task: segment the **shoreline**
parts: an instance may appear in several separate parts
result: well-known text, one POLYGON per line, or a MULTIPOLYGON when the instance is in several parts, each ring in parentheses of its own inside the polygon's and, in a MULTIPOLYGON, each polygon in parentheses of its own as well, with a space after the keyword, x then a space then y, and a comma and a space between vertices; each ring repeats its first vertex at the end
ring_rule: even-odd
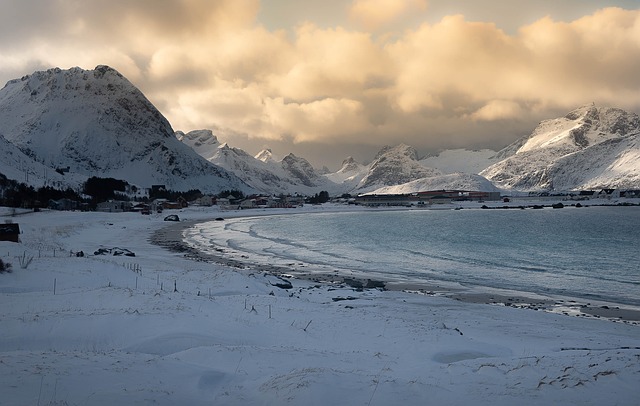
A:
POLYGON ((255 264, 227 257, 223 249, 219 249, 220 254, 204 253, 190 246, 184 241, 183 232, 199 224, 215 220, 189 220, 165 226, 154 231, 149 238, 151 243, 173 252, 181 253, 187 258, 194 261, 212 263, 225 266, 237 271, 248 270, 272 275, 283 280, 290 278, 324 284, 342 285, 360 291, 367 289, 382 289, 417 294, 446 297, 451 299, 469 303, 503 306, 540 311, 578 317, 602 319, 633 325, 640 325, 640 310, 624 308, 624 305, 608 303, 593 304, 586 299, 574 298, 547 297, 531 292, 514 292, 485 288, 478 286, 479 292, 472 289, 445 287, 434 281, 430 283, 407 283, 352 277, 330 272, 310 273, 295 271, 289 267, 255 264))

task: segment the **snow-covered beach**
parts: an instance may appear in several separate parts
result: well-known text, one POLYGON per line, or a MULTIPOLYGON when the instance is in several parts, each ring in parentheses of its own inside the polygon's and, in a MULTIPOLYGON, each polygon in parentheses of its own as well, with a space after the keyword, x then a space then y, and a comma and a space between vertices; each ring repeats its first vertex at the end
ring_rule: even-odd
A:
MULTIPOLYGON (((291 278, 291 289, 276 287, 282 281, 268 272, 213 263, 192 252, 165 248, 180 241, 182 227, 221 216, 211 209, 189 209, 178 212, 183 223, 170 225, 160 215, 144 216, 134 213, 40 212, 5 218, 21 224, 21 243, 0 242, 0 259, 13 265, 13 272, 0 274, 0 300, 3 308, 0 335, 0 404, 14 405, 51 404, 337 404, 548 404, 553 403, 633 405, 640 394, 640 326, 589 317, 576 317, 511 306, 486 306, 491 297, 467 294, 456 298, 406 293, 399 290, 356 289, 346 284, 330 284, 291 278), (93 255, 97 249, 119 247, 136 253, 132 256, 93 255)), ((635 313, 616 313, 605 317, 622 317, 633 323, 635 313)), ((303 208, 311 213, 321 208, 303 208)))

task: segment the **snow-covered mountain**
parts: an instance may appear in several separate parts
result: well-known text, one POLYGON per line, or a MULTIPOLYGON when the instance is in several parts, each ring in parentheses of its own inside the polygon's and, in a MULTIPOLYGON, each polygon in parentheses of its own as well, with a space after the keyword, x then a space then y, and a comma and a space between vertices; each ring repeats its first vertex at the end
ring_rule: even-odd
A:
POLYGON ((614 108, 606 108, 589 105, 572 111, 564 117, 542 121, 532 134, 519 140, 504 149, 501 154, 507 158, 483 170, 480 174, 502 187, 520 190, 548 190, 559 191, 606 188, 640 188, 640 147, 638 141, 640 134, 640 119, 638 115, 614 108))
POLYGON ((640 119, 638 115, 613 108, 600 108, 592 105, 579 108, 560 118, 543 121, 532 133, 498 152, 491 151, 447 150, 420 160, 414 148, 403 144, 382 149, 370 165, 362 165, 349 156, 338 172, 317 171, 306 159, 290 154, 278 160, 269 149, 252 156, 241 150, 221 143, 210 129, 175 133, 168 122, 143 94, 118 72, 107 66, 99 66, 92 70, 56 68, 38 72, 8 82, 0 91, 0 172, 10 178, 36 186, 77 187, 89 176, 114 177, 142 187, 161 183, 174 190, 198 189, 213 193, 224 189, 257 190, 268 193, 289 193, 312 194, 326 189, 331 194, 373 192, 402 193, 432 189, 494 190, 485 177, 500 187, 521 190, 565 190, 611 188, 640 188, 640 119))
POLYGON ((318 174, 307 160, 291 154, 278 161, 269 149, 263 150, 254 157, 239 148, 234 148, 225 143, 221 145, 216 137, 210 130, 196 130, 188 133, 176 132, 177 139, 192 148, 201 156, 212 163, 231 172, 255 189, 264 193, 275 194, 283 193, 288 194, 315 194, 322 190, 326 190, 335 193, 339 186, 318 174))
POLYGON ((340 169, 334 173, 326 173, 324 176, 334 183, 342 185, 345 191, 350 191, 354 189, 366 175, 369 167, 358 162, 352 157, 350 156, 344 160, 340 169))
MULTIPOLYGON (((385 147, 378 154, 375 161, 368 167, 368 171, 358 186, 358 191, 379 194, 401 194, 432 190, 456 190, 485 191, 489 192, 498 190, 491 182, 477 173, 497 160, 495 151, 487 149, 479 150, 468 150, 464 149, 446 150, 438 154, 429 156, 419 160, 416 150, 412 147, 402 144, 394 147, 385 147)), ((354 168, 355 171, 361 171, 361 168, 354 168)))
POLYGON ((372 191, 373 194, 406 194, 424 191, 443 190, 457 190, 472 191, 495 192, 500 190, 488 180, 480 175, 467 173, 453 173, 424 178, 412 181, 404 184, 393 186, 386 186, 372 191))
POLYGON ((208 159, 212 162, 232 172, 256 189, 262 192, 275 194, 280 193, 289 193, 295 184, 288 179, 276 163, 268 162, 263 162, 250 155, 241 149, 229 147, 226 143, 218 147, 208 159))
POLYGON ((356 190, 360 192, 369 192, 385 186, 393 186, 403 184, 414 180, 441 175, 442 173, 436 169, 424 166, 419 162, 417 151, 413 147, 401 144, 393 147, 389 146, 383 148, 377 155, 373 162, 369 165, 368 172, 357 185, 356 190))
POLYGON ((0 92, 0 131, 6 139, 35 160, 50 168, 69 168, 69 172, 85 176, 114 177, 142 187, 149 187, 153 184, 164 184, 172 190, 199 189, 208 193, 233 188, 250 192, 251 188, 234 175, 208 162, 176 138, 170 124, 145 96, 117 71, 107 66, 99 66, 92 70, 73 68, 65 71, 58 68, 41 71, 8 82, 0 92))
POLYGON ((496 191, 495 185, 479 175, 456 172, 445 176, 438 170, 424 165, 430 160, 451 171, 455 168, 467 168, 476 169, 487 163, 496 152, 488 150, 477 151, 459 150, 448 152, 420 161, 416 149, 405 144, 384 147, 377 155, 375 160, 369 165, 360 164, 351 157, 344 160, 341 169, 334 173, 321 174, 305 159, 291 153, 278 162, 270 150, 264 150, 252 157, 241 149, 219 144, 216 137, 211 132, 201 131, 186 134, 177 133, 178 138, 195 149, 208 160, 232 172, 258 190, 268 193, 289 193, 312 194, 325 189, 331 194, 375 192, 380 193, 404 193, 440 189, 450 189, 496 191))
POLYGON ((315 187, 325 182, 325 178, 318 174, 310 163, 305 159, 297 156, 292 153, 290 153, 282 159, 281 166, 290 179, 293 179, 306 186, 315 187))

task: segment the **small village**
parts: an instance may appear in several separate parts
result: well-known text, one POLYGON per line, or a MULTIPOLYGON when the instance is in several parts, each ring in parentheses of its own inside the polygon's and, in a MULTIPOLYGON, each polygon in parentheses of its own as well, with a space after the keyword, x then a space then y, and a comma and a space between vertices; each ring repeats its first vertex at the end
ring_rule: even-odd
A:
POLYGON ((222 210, 238 210, 262 208, 290 208, 302 206, 309 198, 302 196, 283 196, 253 195, 245 196, 241 194, 228 193, 222 197, 211 195, 204 195, 189 201, 182 196, 178 196, 174 201, 166 198, 157 198, 146 202, 142 202, 118 200, 110 200, 98 203, 96 207, 96 211, 107 212, 125 212, 130 211, 141 212, 141 214, 160 213, 164 210, 180 209, 192 206, 208 207, 213 206, 217 206, 222 210))
MULTIPOLYGON (((245 196, 239 191, 222 193, 218 196, 212 195, 203 195, 190 200, 180 194, 174 199, 164 198, 144 199, 144 201, 111 199, 97 203, 94 211, 105 212, 138 212, 142 214, 161 213, 166 210, 177 210, 189 207, 209 207, 216 206, 220 210, 283 209, 301 207, 306 204, 319 204, 327 202, 374 207, 389 207, 394 206, 424 208, 449 205, 459 202, 494 202, 511 203, 534 201, 539 203, 564 201, 578 203, 593 199, 615 200, 623 198, 640 198, 640 190, 603 189, 599 191, 583 191, 576 193, 555 194, 541 193, 532 193, 516 196, 506 196, 498 192, 469 191, 459 190, 440 190, 401 194, 365 194, 354 196, 346 194, 336 197, 330 197, 324 192, 320 192, 324 199, 318 199, 318 195, 312 197, 297 195, 268 195, 254 194, 245 196)), ((88 210, 87 205, 68 199, 50 200, 48 208, 56 210, 88 210)), ((153 188, 163 189, 162 184, 153 188)))

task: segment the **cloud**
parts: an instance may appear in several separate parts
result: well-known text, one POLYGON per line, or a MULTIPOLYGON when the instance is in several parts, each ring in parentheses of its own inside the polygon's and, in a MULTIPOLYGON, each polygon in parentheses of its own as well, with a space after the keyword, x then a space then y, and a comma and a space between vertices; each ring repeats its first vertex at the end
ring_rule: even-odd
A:
POLYGON ((415 10, 425 10, 427 6, 427 0, 354 0, 350 6, 349 15, 350 19, 358 24, 365 29, 370 30, 375 30, 397 20, 401 17, 415 10))
MULTIPOLYGON (((461 16, 451 16, 434 25, 424 25, 387 47, 394 60, 404 61, 398 68, 398 77, 394 98, 398 108, 408 114, 432 110, 467 111, 466 115, 495 100, 501 100, 500 105, 504 111, 505 102, 509 101, 511 106, 521 103, 571 108, 595 99, 600 103, 638 107, 638 93, 634 96, 627 90, 640 88, 640 78, 632 73, 640 60, 640 47, 636 36, 640 19, 640 12, 617 9, 608 9, 570 23, 556 22, 546 18, 524 27, 514 36, 507 35, 492 24, 468 22, 461 16)), ((486 108, 495 111, 498 105, 494 102, 486 108)))
POLYGON ((433 23, 426 23, 388 35, 377 35, 372 31, 427 5, 424 1, 353 1, 349 15, 375 28, 356 30, 338 26, 324 27, 305 21, 288 30, 267 30, 257 19, 260 7, 269 7, 254 0, 196 0, 162 1, 155 0, 96 2, 55 0, 32 2, 8 0, 10 12, 0 14, 0 80, 9 80, 42 68, 79 66, 90 69, 99 64, 112 65, 132 81, 158 106, 176 129, 221 128, 254 140, 285 140, 299 143, 364 145, 371 146, 403 142, 425 149, 467 146, 497 148, 533 130, 539 120, 554 117, 589 102, 636 110, 640 108, 640 76, 636 71, 640 63, 640 10, 607 8, 567 23, 545 17, 508 34, 491 22, 474 22, 461 15, 449 15, 433 23))
POLYGON ((311 100, 323 97, 335 97, 339 98, 364 91, 368 86, 375 86, 375 80, 388 74, 389 62, 379 45, 374 42, 368 33, 348 31, 342 28, 328 29, 321 29, 311 24, 305 24, 297 28, 295 40, 287 55, 288 63, 286 68, 270 79, 272 90, 287 98, 311 100))
POLYGON ((307 103, 286 103, 282 98, 277 99, 269 99, 266 103, 266 113, 270 119, 271 129, 276 134, 284 134, 292 137, 296 142, 313 141, 317 140, 317 133, 324 133, 330 138, 325 141, 336 141, 344 134, 352 135, 366 126, 366 121, 362 116, 362 106, 360 102, 355 100, 328 98, 307 103), (290 132, 291 128, 295 128, 296 132, 290 132))
POLYGON ((473 120, 484 121, 490 121, 510 119, 515 119, 521 116, 525 113, 521 106, 517 102, 502 100, 492 100, 476 111, 469 115, 467 117, 473 120))

